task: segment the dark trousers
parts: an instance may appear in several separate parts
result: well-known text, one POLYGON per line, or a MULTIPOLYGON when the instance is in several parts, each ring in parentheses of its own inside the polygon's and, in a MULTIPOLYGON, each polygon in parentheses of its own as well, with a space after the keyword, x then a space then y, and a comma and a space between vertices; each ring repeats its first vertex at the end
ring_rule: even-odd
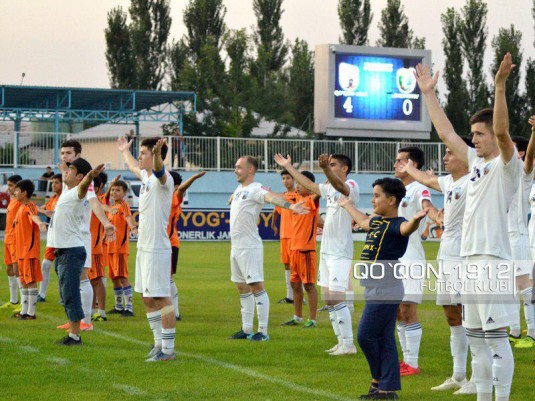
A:
POLYGON ((56 261, 55 269, 58 276, 60 297, 61 304, 64 306, 67 317, 69 321, 76 322, 81 320, 85 317, 82 307, 80 291, 80 277, 86 258, 86 252, 84 247, 76 247, 72 248, 55 249, 56 261))
MULTIPOLYGON (((401 389, 399 361, 395 337, 397 311, 400 301, 388 300, 380 301, 367 299, 365 305, 359 325, 357 337, 360 346, 366 358, 369 365, 372 378, 379 381, 379 389, 385 391, 396 391, 401 389)), ((385 289, 372 289, 382 291, 385 289)))

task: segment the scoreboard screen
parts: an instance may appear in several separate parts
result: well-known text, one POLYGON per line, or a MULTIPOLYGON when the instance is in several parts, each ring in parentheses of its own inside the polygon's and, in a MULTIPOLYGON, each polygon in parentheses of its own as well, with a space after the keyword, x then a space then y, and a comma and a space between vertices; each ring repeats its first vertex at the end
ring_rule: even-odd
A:
POLYGON ((412 58, 346 54, 335 54, 334 111, 335 118, 343 118, 373 120, 421 121, 421 95, 414 75, 416 65, 423 60, 412 58))

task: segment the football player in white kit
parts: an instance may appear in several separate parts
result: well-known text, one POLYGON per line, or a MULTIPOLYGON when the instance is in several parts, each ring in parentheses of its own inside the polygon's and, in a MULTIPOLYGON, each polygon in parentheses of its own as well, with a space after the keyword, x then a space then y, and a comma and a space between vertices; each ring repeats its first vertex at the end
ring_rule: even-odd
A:
POLYGON ((530 348, 535 346, 535 337, 534 306, 531 302, 532 296, 532 282, 530 278, 533 263, 531 259, 528 230, 529 196, 533 181, 533 159, 526 157, 528 141, 525 137, 514 136, 512 139, 517 149, 520 158, 524 160, 521 177, 518 188, 508 211, 508 231, 514 265, 514 273, 517 292, 517 298, 511 309, 510 316, 511 322, 509 336, 509 341, 517 348, 530 348), (518 298, 521 298, 524 309, 524 314, 529 333, 525 338, 521 338, 520 317, 520 303, 518 298))
MULTIPOLYGON (((422 328, 417 313, 417 305, 421 304, 423 295, 423 284, 422 273, 426 263, 425 253, 421 241, 421 235, 424 230, 425 220, 420 222, 419 229, 410 235, 407 249, 400 261, 406 267, 403 281, 405 293, 402 303, 399 307, 397 331, 404 359, 400 362, 400 375, 405 376, 419 374, 420 370, 418 363, 419 351, 422 335, 422 328)), ((421 169, 424 164, 424 154, 422 150, 416 147, 406 147, 398 150, 398 154, 394 166, 395 176, 402 181, 406 189, 406 194, 400 203, 398 209, 398 215, 408 220, 424 209, 429 209, 428 217, 434 220, 438 218, 438 211, 432 204, 430 190, 418 182, 408 174, 403 172, 401 167, 411 159, 417 169, 421 169)))
POLYGON ((516 191, 521 174, 521 167, 518 163, 518 154, 508 132, 508 114, 505 93, 505 81, 514 67, 511 56, 508 52, 501 63, 495 78, 495 109, 483 109, 471 117, 470 123, 475 150, 468 147, 455 132, 444 114, 435 93, 438 72, 432 77, 427 66, 417 65, 417 81, 422 92, 432 121, 441 139, 457 157, 468 164, 470 170, 462 232, 461 255, 464 259, 462 299, 463 309, 463 325, 466 330, 472 354, 472 379, 476 384, 478 401, 491 401, 494 386, 497 401, 508 401, 514 369, 514 360, 506 329, 509 325, 510 301, 513 295, 513 286, 510 267, 511 253, 507 229, 507 211, 516 191), (498 271, 506 276, 502 281, 498 280, 498 271))
POLYGON ((167 154, 168 149, 165 139, 155 138, 146 138, 141 142, 139 152, 139 161, 134 158, 129 150, 133 140, 128 141, 125 137, 119 137, 117 144, 131 172, 135 174, 142 182, 139 199, 139 229, 136 258, 135 291, 142 294, 142 298, 146 311, 147 318, 154 337, 154 345, 148 355, 147 362, 168 361, 176 359, 174 349, 176 320, 171 296, 170 277, 172 249, 167 229, 171 208, 174 185, 172 177, 165 169, 163 161, 167 154))
POLYGON ((237 159, 234 172, 239 184, 230 199, 231 270, 231 281, 235 283, 240 295, 242 322, 242 329, 232 335, 230 339, 248 339, 252 341, 268 341, 269 298, 264 286, 263 255, 263 247, 262 240, 258 232, 257 222, 263 205, 268 203, 290 210, 298 214, 308 214, 308 209, 303 206, 303 202, 292 204, 284 199, 283 195, 274 194, 255 181, 255 175, 258 168, 258 160, 251 156, 244 156, 237 159), (256 305, 258 320, 258 331, 253 334, 254 311, 256 305))
POLYGON ((280 166, 284 168, 293 176, 297 183, 326 200, 327 211, 324 223, 320 254, 320 260, 318 272, 318 284, 322 290, 322 294, 328 305, 330 319, 334 332, 339 342, 327 352, 334 356, 349 354, 355 354, 357 350, 354 344, 351 313, 346 302, 346 290, 348 292, 354 247, 352 237, 352 224, 353 220, 350 214, 338 204, 338 200, 343 195, 350 198, 356 207, 359 197, 359 188, 356 182, 347 177, 352 169, 352 161, 347 156, 339 154, 330 155, 325 154, 319 155, 319 164, 327 178, 328 182, 321 184, 314 183, 295 169, 289 156, 285 157, 277 153, 275 160, 280 166))
MULTIPOLYGON (((439 269, 439 277, 437 277, 437 296, 436 303, 443 306, 445 316, 450 327, 450 344, 453 361, 453 375, 441 384, 430 389, 435 391, 456 390, 455 394, 471 394, 476 392, 475 384, 466 380, 466 370, 468 347, 468 340, 462 322, 461 291, 460 269, 462 262, 460 255, 462 226, 466 196, 466 191, 469 177, 467 166, 446 147, 446 153, 443 158, 445 170, 449 172, 449 175, 439 177, 425 173, 415 167, 411 160, 400 168, 422 184, 444 194, 443 232, 437 257, 439 269)), ((468 139, 464 138, 466 145, 474 147, 468 139)))

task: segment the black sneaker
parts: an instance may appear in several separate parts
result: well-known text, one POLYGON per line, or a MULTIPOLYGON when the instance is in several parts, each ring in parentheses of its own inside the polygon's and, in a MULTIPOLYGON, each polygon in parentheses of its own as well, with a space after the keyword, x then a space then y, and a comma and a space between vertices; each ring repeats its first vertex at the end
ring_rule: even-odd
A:
POLYGON ((232 336, 228 338, 231 339, 243 340, 248 339, 251 335, 252 337, 252 333, 250 334, 245 333, 243 330, 240 330, 232 335, 232 336))
POLYGON ((277 302, 277 303, 282 304, 293 304, 294 302, 294 301, 286 297, 282 299, 277 302))
POLYGON ((36 316, 35 314, 33 315, 29 315, 28 313, 25 317, 25 320, 36 320, 36 316))
POLYGON ((133 317, 135 316, 133 312, 128 310, 124 310, 121 314, 122 317, 133 317))
POLYGON ((78 346, 82 345, 82 343, 81 336, 79 340, 76 340, 71 337, 68 335, 56 343, 57 345, 70 346, 78 346))
POLYGON ((22 317, 23 319, 26 315, 27 314, 23 314, 19 312, 18 312, 14 314, 10 317, 17 319, 20 319, 22 317))
POLYGON ((107 312, 107 314, 119 314, 119 315, 123 314, 123 310, 118 310, 114 308, 113 309, 107 312))
POLYGON ((15 316, 17 319, 18 320, 27 320, 27 317, 30 315, 17 313, 15 316))
POLYGON ((39 294, 37 297, 37 302, 46 302, 46 299, 45 298, 40 296, 39 294))
POLYGON ((359 399, 364 400, 395 400, 399 399, 398 395, 394 392, 380 392, 378 391, 376 392, 360 396, 359 399))
POLYGON ((181 321, 182 320, 180 315, 178 316, 176 316, 176 321, 181 321))

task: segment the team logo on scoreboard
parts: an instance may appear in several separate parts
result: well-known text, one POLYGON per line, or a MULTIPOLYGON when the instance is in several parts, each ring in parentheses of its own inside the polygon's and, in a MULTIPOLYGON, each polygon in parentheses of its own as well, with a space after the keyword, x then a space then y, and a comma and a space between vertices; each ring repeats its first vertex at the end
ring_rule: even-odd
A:
POLYGON ((339 64, 339 71, 338 78, 339 84, 342 89, 352 91, 356 91, 359 85, 360 81, 360 71, 358 67, 354 65, 347 63, 343 62, 339 64))
POLYGON ((413 92, 416 87, 417 82, 415 76, 415 69, 411 67, 412 68, 398 68, 396 75, 396 81, 398 88, 401 93, 408 94, 413 92))

